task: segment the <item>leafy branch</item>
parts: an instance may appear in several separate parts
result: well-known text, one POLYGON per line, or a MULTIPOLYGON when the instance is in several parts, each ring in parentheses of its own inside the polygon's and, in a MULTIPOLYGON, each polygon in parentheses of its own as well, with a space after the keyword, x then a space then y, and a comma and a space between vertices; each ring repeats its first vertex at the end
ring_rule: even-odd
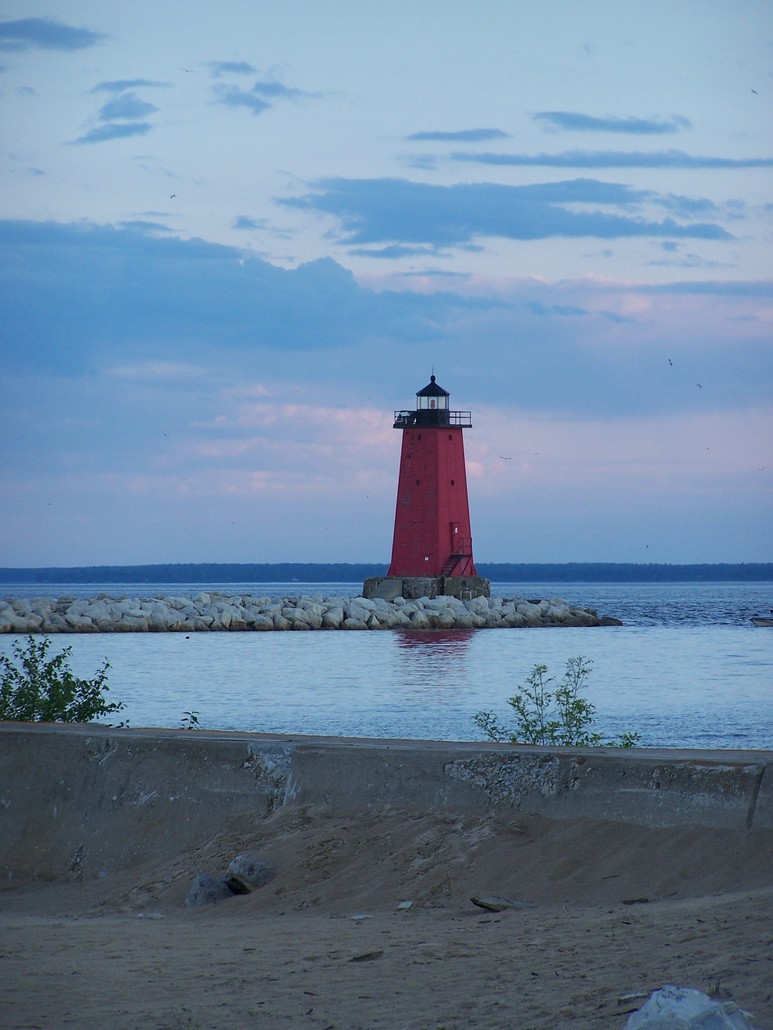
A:
POLYGON ((535 664, 526 682, 507 702, 515 714, 515 727, 511 730, 504 726, 491 711, 479 711, 472 719, 490 741, 501 742, 558 746, 597 746, 631 748, 637 743, 640 734, 626 731, 615 740, 605 740, 601 734, 592 729, 597 708, 581 695, 592 668, 593 662, 583 656, 567 659, 564 677, 560 683, 548 675, 548 667, 543 664, 535 664))
POLYGON ((35 722, 89 722, 120 711, 126 706, 121 702, 108 702, 103 695, 108 691, 107 674, 109 663, 106 659, 92 679, 77 678, 69 668, 70 646, 52 657, 47 656, 52 642, 47 636, 38 640, 30 634, 26 639, 26 648, 20 643, 15 643, 11 649, 17 665, 7 656, 0 656, 0 720, 35 722))

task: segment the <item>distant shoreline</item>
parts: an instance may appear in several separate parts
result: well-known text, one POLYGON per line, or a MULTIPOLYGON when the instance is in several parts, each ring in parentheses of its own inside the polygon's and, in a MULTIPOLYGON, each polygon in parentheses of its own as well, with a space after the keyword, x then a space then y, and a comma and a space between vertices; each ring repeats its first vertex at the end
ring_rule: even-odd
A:
MULTIPOLYGON (((356 583, 375 576, 385 576, 387 568, 386 564, 368 563, 185 563, 187 564, 117 565, 69 567, 0 568, 0 583, 59 583, 66 584, 149 583, 356 583)), ((494 582, 524 583, 575 582, 613 583, 618 582, 773 582, 773 563, 659 564, 611 563, 479 563, 477 568, 480 575, 494 582)))

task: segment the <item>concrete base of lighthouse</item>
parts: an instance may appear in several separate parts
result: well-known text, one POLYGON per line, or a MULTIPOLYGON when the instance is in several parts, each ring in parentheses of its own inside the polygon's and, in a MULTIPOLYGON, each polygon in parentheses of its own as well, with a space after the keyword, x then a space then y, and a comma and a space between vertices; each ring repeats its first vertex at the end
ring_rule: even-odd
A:
POLYGON ((490 597, 490 581, 480 576, 465 576, 407 577, 374 577, 365 580, 363 587, 363 596, 370 599, 377 598, 392 600, 399 596, 409 599, 416 599, 422 597, 453 596, 465 601, 480 596, 490 597))

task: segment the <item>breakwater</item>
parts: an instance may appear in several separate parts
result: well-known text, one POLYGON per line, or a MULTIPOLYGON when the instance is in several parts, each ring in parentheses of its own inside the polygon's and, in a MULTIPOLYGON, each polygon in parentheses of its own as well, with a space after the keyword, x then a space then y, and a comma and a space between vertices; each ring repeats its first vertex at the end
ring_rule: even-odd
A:
POLYGON ((393 600, 331 597, 316 595, 273 598, 204 592, 192 597, 113 598, 102 593, 95 598, 8 598, 0 601, 0 633, 49 633, 154 632, 323 630, 458 629, 620 625, 620 621, 608 616, 600 617, 594 609, 570 605, 560 598, 542 599, 479 597, 467 601, 448 596, 410 600, 399 597, 393 600))

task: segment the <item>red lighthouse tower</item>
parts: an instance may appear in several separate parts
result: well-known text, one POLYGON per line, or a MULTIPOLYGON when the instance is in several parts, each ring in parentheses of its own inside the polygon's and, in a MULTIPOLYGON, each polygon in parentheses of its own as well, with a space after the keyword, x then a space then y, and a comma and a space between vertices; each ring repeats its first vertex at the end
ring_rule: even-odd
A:
POLYGON ((463 429, 471 427, 471 412, 450 410, 448 391, 439 386, 433 374, 428 385, 417 392, 415 410, 395 412, 394 428, 403 432, 391 563, 386 578, 366 580, 363 593, 367 597, 409 597, 451 595, 459 597, 489 596, 489 582, 478 575, 474 564, 464 452, 463 429))

